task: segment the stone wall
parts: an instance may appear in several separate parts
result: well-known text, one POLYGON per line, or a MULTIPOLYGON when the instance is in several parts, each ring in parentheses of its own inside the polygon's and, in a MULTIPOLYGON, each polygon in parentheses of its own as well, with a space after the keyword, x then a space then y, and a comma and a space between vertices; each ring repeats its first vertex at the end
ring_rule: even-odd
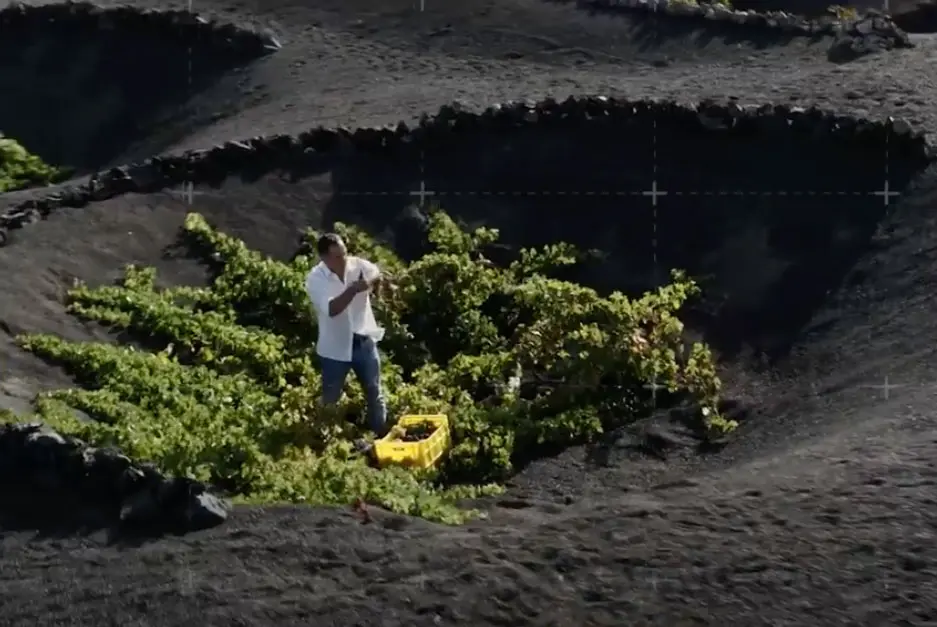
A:
POLYGON ((585 0, 586 5, 598 10, 651 13, 686 19, 714 22, 762 32, 766 30, 793 36, 829 36, 835 38, 828 54, 831 60, 837 62, 848 61, 875 52, 915 46, 908 35, 894 23, 891 17, 880 12, 872 10, 855 19, 843 20, 831 15, 817 18, 781 11, 758 12, 750 10, 735 10, 726 5, 708 1, 684 0, 585 0))
MULTIPOLYGON (((74 27, 87 29, 90 35, 100 29, 146 29, 163 37, 188 43, 195 41, 210 42, 222 48, 238 49, 254 54, 278 50, 281 44, 271 35, 228 24, 213 22, 185 10, 158 11, 129 7, 100 7, 88 1, 41 5, 11 4, 0 10, 0 28, 29 28, 56 21, 68 20, 74 27)), ((913 45, 906 33, 896 26, 890 17, 874 10, 854 20, 840 20, 833 17, 811 18, 783 11, 762 12, 737 10, 716 2, 691 0, 584 0, 584 4, 595 9, 637 11, 681 18, 708 20, 758 29, 770 29, 793 34, 843 36, 870 40, 864 45, 871 50, 909 47, 913 45)))
MULTIPOLYGON (((39 26, 52 21, 69 20, 75 27, 89 30, 118 28, 139 29, 144 28, 171 39, 212 41, 221 46, 260 50, 276 50, 281 46, 271 35, 232 25, 212 22, 186 10, 151 10, 128 6, 102 7, 86 1, 70 2, 59 4, 25 5, 14 2, 0 10, 0 27, 22 28, 39 26)), ((683 18, 703 19, 762 29, 767 28, 802 35, 839 35, 845 33, 864 36, 875 35, 890 40, 895 48, 912 46, 907 36, 889 17, 877 11, 870 11, 857 19, 843 20, 833 17, 812 18, 783 11, 767 11, 737 10, 710 0, 582 0, 583 4, 595 9, 637 11, 683 18)))
POLYGON ((55 192, 16 203, 0 215, 0 244, 9 242, 13 231, 41 220, 60 208, 75 208, 128 193, 151 193, 190 182, 220 186, 229 175, 258 177, 270 172, 303 170, 302 164, 321 157, 347 155, 349 151, 413 156, 433 145, 451 145, 459 141, 459 135, 483 132, 506 135, 524 128, 579 128, 590 124, 657 120, 659 124, 688 125, 715 133, 760 135, 768 145, 777 134, 802 133, 821 141, 828 140, 851 142, 857 150, 881 155, 886 148, 893 157, 904 159, 921 168, 935 160, 937 151, 924 134, 913 130, 906 121, 891 118, 877 122, 811 108, 778 105, 744 106, 736 103, 722 104, 706 102, 693 106, 667 101, 628 101, 602 97, 572 97, 562 102, 550 99, 536 104, 514 103, 493 106, 477 113, 463 110, 457 105, 443 106, 435 116, 424 116, 418 126, 412 129, 402 122, 393 128, 314 129, 295 136, 281 135, 226 142, 213 148, 154 158, 99 173, 83 184, 58 188, 55 192))
MULTIPOLYGON (((93 510, 107 522, 178 531, 191 531, 215 526, 226 520, 229 507, 226 502, 211 494, 203 484, 187 479, 166 477, 150 466, 135 463, 115 450, 94 448, 75 438, 64 436, 38 423, 0 424, 0 493, 13 488, 31 495, 31 504, 45 498, 52 503, 80 503, 81 508, 93 510)), ((59 512, 64 517, 76 512, 59 512)))
POLYGON ((0 10, 0 32, 40 28, 44 25, 67 23, 69 27, 86 31, 89 38, 102 31, 117 29, 123 29, 132 32, 145 31, 158 37, 188 45, 196 44, 213 46, 249 57, 272 53, 280 48, 279 42, 271 35, 232 25, 208 20, 195 13, 183 10, 162 11, 141 9, 134 7, 101 7, 89 2, 68 2, 60 4, 34 5, 24 5, 13 2, 0 10))

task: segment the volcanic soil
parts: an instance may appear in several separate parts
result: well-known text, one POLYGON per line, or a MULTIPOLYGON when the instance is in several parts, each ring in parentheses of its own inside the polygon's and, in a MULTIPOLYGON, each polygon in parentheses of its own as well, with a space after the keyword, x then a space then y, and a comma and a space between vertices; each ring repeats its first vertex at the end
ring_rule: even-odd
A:
MULTIPOLYGON (((497 224, 513 244, 571 237, 609 254, 582 278, 602 289, 646 290, 671 266, 685 266, 704 278, 709 300, 694 313, 694 330, 708 335, 720 352, 728 395, 743 425, 719 454, 698 455, 664 414, 590 449, 574 449, 526 467, 503 496, 485 504, 489 518, 455 529, 375 511, 369 525, 349 510, 301 507, 237 508, 227 523, 209 532, 114 544, 102 533, 71 534, 51 520, 37 524, 0 511, 0 625, 512 625, 937 625, 937 460, 937 309, 931 300, 937 269, 936 175, 895 158, 794 141, 770 143, 756 137, 730 145, 661 124, 655 136, 535 132, 505 140, 485 136, 426 159, 426 186, 471 193, 441 195, 442 205, 471 223, 497 224), (586 194, 596 186, 657 176, 662 189, 708 191, 746 189, 746 195, 671 194, 652 212, 646 197, 620 203, 586 194), (673 444, 664 458, 649 458, 633 445, 650 431, 673 444), (902 196, 887 206, 871 193, 884 183, 885 165, 902 196), (489 192, 524 188, 525 196, 489 192)), ((110 39, 84 41, 65 26, 0 39, 0 85, 18 97, 0 99, 0 128, 48 159, 82 173, 172 150, 207 148, 224 141, 325 126, 365 126, 410 121, 456 99, 468 109, 505 101, 597 93, 613 96, 811 105, 865 117, 897 116, 924 130, 937 131, 934 39, 915 34, 916 47, 835 65, 827 60, 828 41, 737 34, 650 17, 589 13, 572 3, 517 0, 458 2, 406 0, 194 0, 194 11, 274 33, 283 49, 256 61, 214 58, 211 49, 197 51, 198 81, 185 81, 189 57, 171 45, 116 33, 110 39)), ((156 265, 166 283, 201 282, 201 269, 167 252, 186 212, 193 209, 267 254, 289 256, 301 228, 354 219, 394 241, 405 195, 368 195, 349 192, 412 189, 420 183, 413 164, 359 166, 290 183, 275 176, 208 187, 121 197, 62 212, 16 232, 0 253, 0 405, 24 411, 35 392, 68 383, 66 376, 16 349, 11 337, 24 331, 46 331, 77 339, 107 336, 65 315, 62 298, 74 277, 93 283, 111 282, 128 262, 156 265)), ((48 190, 0 195, 1 206, 48 190)))

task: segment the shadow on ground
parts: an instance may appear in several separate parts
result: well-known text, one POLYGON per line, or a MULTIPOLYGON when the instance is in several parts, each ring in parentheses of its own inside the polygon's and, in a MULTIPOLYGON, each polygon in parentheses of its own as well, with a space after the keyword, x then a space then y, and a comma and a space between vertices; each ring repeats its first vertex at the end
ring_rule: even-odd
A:
POLYGON ((920 34, 933 33, 937 32, 937 4, 932 0, 893 0, 891 8, 893 19, 899 27, 910 33, 920 34))
MULTIPOLYGON (((203 44, 192 47, 136 32, 125 32, 118 29, 91 34, 65 21, 50 21, 38 29, 4 32, 0 42, 0 82, 7 97, 0 98, 0 130, 52 164, 72 168, 79 174, 109 166, 140 139, 158 137, 157 143, 148 145, 153 155, 191 131, 199 112, 186 111, 187 126, 177 124, 179 109, 228 70, 246 64, 252 59, 203 44)), ((199 114, 217 117, 223 112, 210 111, 199 114)))
POLYGON ((891 194, 906 187, 913 175, 912 165, 893 153, 887 156, 882 147, 818 141, 807 133, 767 137, 733 135, 666 120, 636 120, 631 123, 599 123, 581 130, 520 129, 508 135, 478 132, 440 142, 437 148, 427 147, 422 159, 354 157, 332 171, 333 196, 324 216, 326 224, 336 220, 361 222, 390 240, 405 254, 415 254, 422 222, 418 190, 425 185, 424 208, 436 203, 470 226, 497 226, 508 246, 490 253, 510 258, 513 248, 566 240, 598 253, 568 277, 605 290, 617 289, 636 295, 664 282, 673 268, 685 269, 702 285, 705 296, 690 309, 689 320, 728 358, 749 350, 771 359, 782 357, 830 293, 842 286, 856 260, 869 249, 871 239, 887 210, 884 194, 886 170, 891 194))

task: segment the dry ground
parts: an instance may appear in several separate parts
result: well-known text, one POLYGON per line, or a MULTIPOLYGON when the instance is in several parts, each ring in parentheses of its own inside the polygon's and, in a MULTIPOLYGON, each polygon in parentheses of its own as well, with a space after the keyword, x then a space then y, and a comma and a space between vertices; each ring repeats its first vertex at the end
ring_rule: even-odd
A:
MULTIPOLYGON (((484 521, 453 530, 384 514, 367 526, 346 511, 291 508, 237 510, 229 524, 208 533, 128 545, 4 524, 0 533, 0 625, 400 625, 937 625, 934 483, 937 454, 937 358, 932 347, 937 325, 931 294, 937 256, 933 227, 934 172, 922 172, 888 213, 857 200, 858 224, 877 211, 878 235, 854 254, 852 280, 829 289, 812 320, 781 337, 752 332, 724 364, 730 395, 751 411, 739 438, 718 456, 647 460, 613 443, 601 464, 581 449, 527 467, 484 521), (875 389, 887 376, 897 389, 875 389)), ((195 10, 272 29, 285 46, 280 52, 168 104, 168 115, 100 151, 61 152, 82 168, 121 162, 166 149, 202 148, 228 139, 342 124, 356 126, 409 120, 454 99, 480 106, 503 100, 587 93, 694 100, 734 96, 745 102, 818 104, 846 113, 899 116, 936 131, 934 41, 918 36, 918 48, 837 66, 826 61, 827 42, 750 40, 646 19, 588 15, 572 5, 525 0, 455 2, 406 0, 262 0, 238 2, 194 0, 195 10)), ((167 282, 197 281, 202 277, 189 262, 165 254, 186 210, 193 208, 271 254, 289 254, 300 228, 336 217, 336 208, 373 214, 384 206, 334 202, 334 176, 290 184, 273 177, 253 183, 231 182, 219 190, 199 189, 191 207, 180 193, 130 196, 64 213, 24 230, 0 254, 0 382, 6 405, 22 407, 36 390, 65 383, 63 376, 14 349, 9 336, 25 330, 45 330, 77 338, 98 334, 64 315, 61 298, 72 276, 92 282, 110 281, 128 261, 157 264, 167 282)), ((101 92, 116 113, 133 101, 128 86, 109 84, 96 63, 110 51, 96 48, 74 63, 42 56, 56 45, 35 34, 30 55, 10 48, 0 58, 0 84, 16 84, 20 103, 0 105, 0 127, 53 155, 53 136, 96 137, 73 116, 46 117, 42 126, 24 116, 58 85, 69 85, 71 102, 92 112, 101 92)), ((732 169, 738 177, 767 173, 765 185, 805 186, 807 155, 751 144, 732 169)), ((658 167, 674 173, 673 182, 736 153, 733 147, 682 144, 675 138, 658 167)), ((740 260, 728 246, 715 261, 727 290, 765 286, 771 271, 746 279, 728 271, 769 262, 758 250, 740 260)), ((871 178, 861 155, 809 174, 842 186, 871 178)), ((815 199, 763 208, 772 216, 846 211, 815 199)), ((819 264, 800 278, 806 290, 823 271, 823 255, 799 251, 797 262, 819 264)), ((485 200, 485 212, 504 216, 531 207, 485 200)), ((671 213, 715 210, 710 204, 670 204, 671 213)), ((633 165, 642 162, 623 140, 618 158, 633 165)), ((514 157, 519 177, 537 145, 514 157)), ((624 261, 615 280, 635 286, 624 261)), ((629 219, 617 216, 597 223, 597 232, 629 219)), ((557 220, 579 207, 552 205, 557 220)), ((675 228, 669 232, 679 243, 693 238, 675 228)))

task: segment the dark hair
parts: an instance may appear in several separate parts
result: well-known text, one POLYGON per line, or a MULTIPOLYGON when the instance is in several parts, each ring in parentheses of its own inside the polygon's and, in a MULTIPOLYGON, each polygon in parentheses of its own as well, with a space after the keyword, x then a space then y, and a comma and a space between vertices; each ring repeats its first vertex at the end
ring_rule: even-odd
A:
POLYGON ((326 255, 332 247, 337 245, 339 246, 343 245, 343 241, 339 235, 334 233, 327 233, 320 236, 317 242, 316 247, 317 251, 320 256, 326 255))

